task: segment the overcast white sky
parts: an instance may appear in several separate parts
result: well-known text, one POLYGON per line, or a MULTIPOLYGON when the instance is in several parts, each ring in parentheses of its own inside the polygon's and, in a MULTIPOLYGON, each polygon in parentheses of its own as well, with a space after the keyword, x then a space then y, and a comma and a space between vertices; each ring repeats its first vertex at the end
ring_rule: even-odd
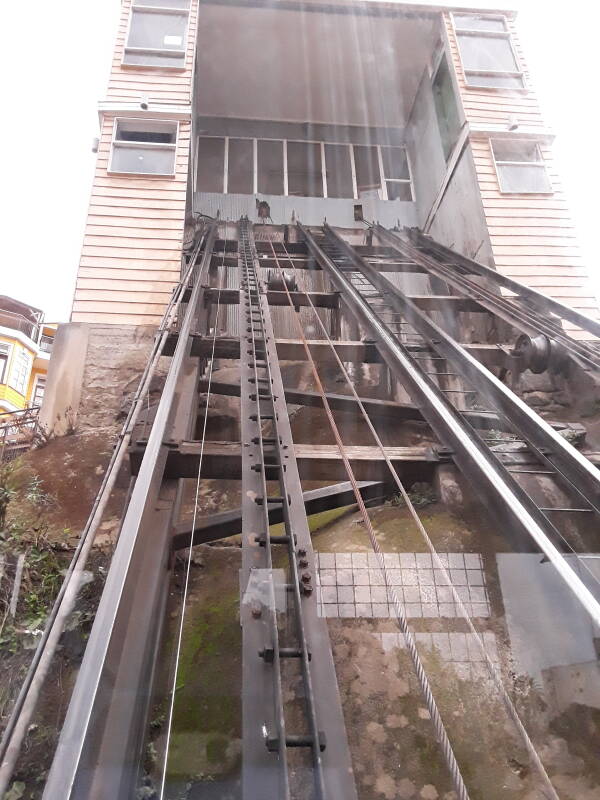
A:
MULTIPOLYGON (((97 102, 105 92, 121 0, 34 0, 30 2, 4 3, 2 11, 4 33, 0 57, 5 115, 0 148, 4 162, 0 294, 7 294, 44 309, 48 320, 68 321, 95 159, 91 151, 92 138, 98 134, 97 102)), ((598 119, 597 60, 600 4, 582 0, 567 3, 554 0, 516 0, 510 4, 518 7, 521 38, 546 119, 557 135, 555 150, 590 274, 599 294, 600 274, 594 240, 599 227, 597 195, 600 182, 600 164, 592 146, 598 119)))

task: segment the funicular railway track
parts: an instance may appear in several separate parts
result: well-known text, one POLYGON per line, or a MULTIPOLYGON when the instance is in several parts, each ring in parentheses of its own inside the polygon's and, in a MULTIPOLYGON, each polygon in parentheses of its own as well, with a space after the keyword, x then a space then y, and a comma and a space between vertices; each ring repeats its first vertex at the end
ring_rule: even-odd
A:
MULTIPOLYGON (((131 797, 136 783, 149 701, 146 690, 152 674, 160 632, 152 620, 164 610, 165 556, 171 549, 242 533, 240 612, 242 627, 242 795, 243 799, 344 800, 357 797, 348 742, 307 517, 312 500, 302 490, 287 406, 295 400, 324 409, 348 483, 315 496, 317 503, 356 503, 384 580, 391 615, 405 641, 453 787, 461 800, 470 796, 405 613, 365 504, 392 488, 401 495, 439 572, 445 577, 507 711, 524 745, 547 798, 559 796, 473 621, 412 502, 399 469, 377 431, 375 415, 426 420, 437 439, 511 537, 545 558, 594 624, 600 623, 600 604, 583 575, 588 568, 554 519, 563 515, 597 515, 600 509, 600 475, 590 461, 537 415, 427 313, 444 305, 410 298, 384 276, 368 247, 351 247, 334 229, 297 226, 300 242, 254 241, 253 226, 245 219, 237 224, 237 239, 217 239, 217 224, 209 222, 190 259, 189 280, 177 289, 176 313, 160 333, 161 351, 173 354, 170 373, 154 418, 133 446, 136 482, 94 628, 76 686, 44 797, 81 798, 94 787, 98 797, 131 797), (200 391, 239 395, 241 432, 239 456, 242 493, 241 511, 212 522, 197 519, 198 493, 191 528, 176 521, 185 473, 167 472, 171 454, 183 451, 196 426, 200 391), (334 308, 356 321, 383 362, 410 397, 413 406, 362 400, 348 371, 332 330, 318 313, 319 307, 334 308), (310 394, 284 386, 269 305, 287 307, 299 334, 294 350, 310 367, 316 390, 310 394), (333 412, 354 407, 369 430, 382 467, 379 482, 361 483, 356 479, 346 440, 333 412), (519 482, 522 475, 549 475, 575 503, 565 507, 542 507, 519 482), (239 303, 237 347, 223 354, 212 312, 232 303, 239 303), (528 446, 526 469, 485 434, 488 430, 509 431, 528 446), (218 357, 239 359, 240 385, 233 388, 212 379, 218 357), (318 359, 335 364, 344 378, 346 395, 334 395, 324 389, 318 359), (319 268, 334 292, 298 289, 297 273, 319 268), (131 567, 151 568, 152 603, 148 603, 131 567), (307 339, 297 311, 304 307, 318 329, 319 345, 307 339), (123 653, 123 626, 144 651, 130 663, 123 653), (237 269, 240 290, 224 289, 223 271, 237 269), (211 265, 221 269, 220 286, 207 287, 211 265), (152 560, 144 552, 150 541, 165 549, 152 560), (155 505, 168 487, 176 490, 168 506, 155 505), (196 364, 181 396, 184 364, 196 364), (272 523, 283 522, 283 534, 272 534, 272 523), (269 284, 267 267, 276 278, 276 288, 269 284), (477 397, 478 405, 465 404, 465 397, 477 397), (194 350, 201 337, 209 348, 194 350), (130 631, 134 610, 138 631, 130 631), (112 693, 100 696, 109 681, 112 693)), ((406 243, 396 244, 394 235, 374 227, 374 232, 396 255, 385 255, 394 271, 414 271, 445 279, 460 290, 464 309, 479 305, 530 337, 550 337, 589 371, 597 368, 594 346, 568 339, 558 325, 528 313, 526 320, 516 303, 485 292, 406 243)), ((199 485, 203 477, 206 419, 202 439, 191 460, 199 485)), ((132 438, 132 428, 126 426, 125 442, 132 438)), ((166 797, 164 769, 160 797, 166 797)), ((176 669, 171 699, 175 703, 176 669)))

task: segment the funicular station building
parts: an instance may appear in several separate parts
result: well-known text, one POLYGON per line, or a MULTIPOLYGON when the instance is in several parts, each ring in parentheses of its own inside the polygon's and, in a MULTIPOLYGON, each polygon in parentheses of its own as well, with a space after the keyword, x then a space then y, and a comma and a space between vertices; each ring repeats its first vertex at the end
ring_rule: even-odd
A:
POLYGON ((123 369, 145 369, 121 438, 135 479, 115 552, 46 785, 44 798, 198 797, 273 800, 281 798, 590 798, 600 796, 596 759, 600 705, 597 626, 600 621, 596 538, 600 496, 593 427, 600 363, 598 305, 587 278, 552 157, 552 135, 540 113, 511 11, 411 3, 299 0, 124 0, 108 88, 100 107, 99 151, 70 323, 58 329, 42 413, 50 428, 69 405, 84 427, 101 424, 126 391, 123 369), (314 515, 350 506, 356 517, 340 534, 315 535, 314 515), (456 516, 429 530, 418 512, 424 492, 432 486, 437 501, 456 516), (190 543, 205 545, 200 593, 185 615, 178 604, 194 582, 190 543), (157 695, 165 709, 153 767, 143 758, 157 695), (205 616, 197 652, 182 656, 195 613, 205 616), (233 626, 225 628, 220 601, 233 596, 233 626), (174 584, 175 554, 182 549, 186 566, 174 584), (195 707, 194 690, 205 698, 196 718, 180 706, 195 707), (208 668, 207 640, 220 665, 208 668), (201 506, 205 492, 217 492, 213 506, 201 506), (176 681, 183 660, 188 679, 176 681))

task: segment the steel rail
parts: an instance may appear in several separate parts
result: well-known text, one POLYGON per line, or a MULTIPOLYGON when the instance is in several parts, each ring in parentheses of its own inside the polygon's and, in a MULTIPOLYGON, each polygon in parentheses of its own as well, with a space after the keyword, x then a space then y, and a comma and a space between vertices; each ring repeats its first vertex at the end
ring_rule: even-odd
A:
MULTIPOLYGON (((298 316, 294 315, 297 326, 317 388, 322 397, 324 409, 356 498, 358 507, 369 535, 374 552, 377 554, 388 592, 392 594, 398 626, 403 634, 432 722, 459 800, 469 800, 469 795, 430 685, 418 651, 415 638, 409 627, 403 606, 400 602, 395 588, 388 576, 384 558, 350 463, 346 453, 343 441, 327 399, 325 391, 298 316)), ((271 245, 278 270, 283 278, 282 271, 273 246, 271 245)), ((284 278, 283 282, 291 306, 292 301, 284 278)), ((330 344, 331 340, 327 337, 330 344)))
MULTIPOLYGON (((157 493, 166 459, 165 435, 173 414, 173 402, 179 378, 191 346, 190 334, 201 292, 202 277, 207 270, 217 231, 217 225, 214 221, 208 228, 199 274, 195 278, 190 301, 179 334, 178 342, 165 383, 140 470, 134 487, 81 666, 71 698, 52 765, 47 780, 43 797, 49 800, 73 798, 78 796, 77 781, 83 766, 82 760, 85 746, 91 738, 93 712, 100 701, 99 691, 110 642, 129 578, 129 569, 140 529, 145 515, 152 512, 151 496, 157 493)), ((190 269, 197 269, 193 262, 190 269)))
POLYGON ((166 786, 169 753, 174 713, 176 697, 177 680, 178 676, 187 598, 189 590, 189 585, 193 555, 194 534, 198 511, 200 485, 202 473, 203 454, 208 420, 208 409, 211 393, 211 385, 214 368, 214 349, 217 336, 220 305, 220 296, 217 297, 215 321, 213 328, 213 352, 210 361, 206 404, 207 412, 204 417, 201 441, 201 446, 195 490, 194 503, 191 531, 188 541, 188 553, 182 599, 182 608, 177 637, 176 655, 167 722, 167 733, 161 777, 159 800, 163 800, 166 786))
POLYGON ((508 419, 525 438, 541 460, 559 471, 580 496, 584 497, 591 507, 600 513, 600 473, 595 466, 494 375, 475 359, 444 330, 419 309, 403 292, 364 261, 334 230, 325 224, 324 229, 327 236, 365 277, 386 296, 388 303, 399 311, 410 324, 432 344, 434 350, 451 361, 453 365, 485 398, 494 409, 508 419))
POLYGON ((73 608, 80 587, 81 579, 97 531, 101 522, 111 493, 113 489, 151 382, 168 335, 193 274, 195 260, 206 238, 204 230, 191 257, 189 266, 170 299, 154 339, 153 346, 105 472, 104 476, 63 581, 48 617, 42 634, 6 725, 0 745, 0 797, 6 792, 24 739, 59 642, 66 621, 73 608))
MULTIPOLYGON (((528 335, 543 335, 561 345, 563 349, 577 360, 586 368, 596 370, 600 369, 600 353, 586 342, 576 340, 567 334, 559 323, 554 320, 550 314, 543 316, 535 307, 523 308, 516 304, 509 298, 490 290, 485 286, 476 283, 456 269, 458 256, 451 251, 445 258, 452 259, 454 263, 449 265, 442 262, 435 256, 426 253, 412 242, 408 242, 389 231, 378 226, 377 235, 390 246, 398 252, 413 260, 429 272, 462 291, 468 296, 476 298, 480 305, 510 324, 528 335)), ((430 250, 434 250, 435 243, 431 240, 430 250)), ((491 270, 492 276, 501 274, 491 270)), ((479 277, 485 277, 478 272, 479 277)), ((477 262, 470 262, 477 266, 477 262)))
POLYGON ((522 534, 532 539, 553 565, 562 579, 596 623, 600 623, 600 604, 573 569, 565 560, 555 543, 559 538, 555 529, 506 469, 486 446, 477 433, 461 416, 417 365, 406 349, 367 304, 339 268, 320 247, 309 230, 299 222, 299 228, 310 250, 342 294, 342 299, 374 339, 381 356, 391 369, 403 382, 414 402, 419 405, 425 417, 438 437, 454 451, 454 459, 461 470, 485 499, 491 511, 507 524, 507 532, 522 534))
MULTIPOLYGON (((335 353, 337 363, 361 413, 388 467, 392 479, 397 487, 435 562, 435 567, 441 571, 446 585, 450 587, 454 600, 476 641, 493 681, 498 689, 507 710, 524 742, 529 754, 548 790, 552 800, 560 800, 550 778, 509 694, 504 686, 501 674, 490 658, 479 632, 474 625, 472 619, 451 578, 449 570, 441 559, 426 529, 398 472, 389 458, 384 445, 347 370, 339 356, 335 353)), ((319 316, 315 307, 309 302, 322 333, 334 351, 333 343, 325 325, 319 316)))
MULTIPOLYGON (((281 497, 276 499, 281 504, 287 537, 280 543, 286 545, 289 569, 289 589, 294 599, 294 657, 299 658, 302 679, 304 712, 310 735, 291 736, 290 745, 311 746, 315 798, 356 800, 357 796, 348 746, 344 719, 326 622, 318 614, 315 590, 311 584, 317 572, 297 467, 292 454, 293 443, 267 298, 262 285, 258 294, 264 334, 264 365, 270 387, 268 392, 273 398, 274 418, 270 420, 273 430, 274 449, 279 451, 281 497)), ((254 269, 257 278, 259 265, 253 238, 251 234, 254 269)), ((305 789, 299 786, 295 794, 304 796, 305 789)))
MULTIPOLYGON (((600 338, 600 323, 576 310, 525 285, 512 279, 493 269, 466 257, 425 236, 419 231, 416 236, 417 240, 429 248, 436 251, 443 257, 447 257, 495 283, 522 297, 532 301, 543 309, 547 310, 600 338)), ((378 224, 378 232, 382 229, 378 224)), ((416 235, 410 232, 411 237, 416 235)))
MULTIPOLYGON (((440 261, 436 255, 427 254, 418 246, 399 237, 393 232, 379 225, 372 227, 377 236, 398 253, 412 260, 426 271, 458 289, 468 296, 476 298, 481 306, 522 332, 528 335, 543 335, 558 344, 584 368, 596 370, 600 369, 600 354, 586 343, 577 340, 567 334, 559 323, 555 322, 550 314, 546 316, 540 315, 534 307, 526 309, 517 305, 507 298, 475 282, 458 271, 462 268, 474 272, 480 277, 492 279, 490 275, 482 275, 477 269, 480 265, 448 250, 447 259, 452 259, 454 263, 449 265, 440 261)), ((429 250, 434 250, 434 243, 432 239, 429 250)), ((490 270, 492 277, 501 274, 490 270)))
MULTIPOLYGON (((280 778, 276 796, 291 800, 281 667, 280 648, 273 569, 271 536, 270 532, 265 447, 262 425, 263 411, 262 401, 269 404, 268 411, 274 425, 276 415, 273 397, 273 384, 267 349, 267 335, 264 318, 260 303, 260 290, 247 223, 242 220, 239 224, 238 247, 241 272, 240 291, 240 324, 240 356, 242 381, 246 372, 254 373, 248 380, 253 382, 256 396, 256 420, 251 420, 245 405, 251 403, 253 397, 244 395, 241 402, 242 428, 249 428, 247 419, 252 423, 256 436, 252 439, 259 448, 260 458, 250 469, 257 473, 256 479, 245 469, 242 474, 242 496, 246 502, 246 507, 250 504, 256 505, 256 499, 249 496, 252 491, 248 486, 249 481, 258 483, 262 499, 258 516, 262 517, 263 551, 269 576, 268 586, 269 598, 267 605, 270 633, 270 643, 273 649, 272 673, 274 712, 276 735, 268 731, 268 735, 277 742, 280 778), (265 363, 263 369, 267 374, 266 379, 259 376, 258 360, 265 363), (261 396, 261 384, 266 387, 261 396), (251 345, 249 350, 244 343, 251 345)), ((288 490, 285 485, 282 460, 280 456, 279 438, 276 432, 274 453, 277 461, 281 497, 287 499, 288 490)), ((288 536, 293 539, 284 507, 284 522, 288 536)), ((248 631, 248 625, 253 625, 251 620, 244 624, 244 632, 253 635, 255 631, 248 631)), ((268 799, 270 791, 263 785, 259 789, 268 799)), ((252 654, 255 665, 260 653, 256 648, 252 654)), ((256 735, 259 726, 254 726, 256 735)))

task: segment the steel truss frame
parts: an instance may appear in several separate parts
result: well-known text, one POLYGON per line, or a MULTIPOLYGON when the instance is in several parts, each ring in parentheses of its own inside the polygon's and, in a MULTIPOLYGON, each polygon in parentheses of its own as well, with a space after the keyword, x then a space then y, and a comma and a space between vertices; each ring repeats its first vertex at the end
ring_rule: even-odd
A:
MULTIPOLYGON (((312 254, 326 272, 350 312, 363 326, 369 336, 373 338, 384 361, 406 389, 439 439, 452 449, 454 460, 492 512, 506 526, 507 534, 517 537, 520 548, 529 539, 543 552, 595 622, 600 622, 600 605, 561 553, 558 532, 505 467, 423 371, 395 335, 368 304, 345 274, 353 270, 361 273, 384 293, 391 306, 398 309, 416 330, 435 343, 435 349, 441 352, 442 345, 448 349, 448 356, 457 369, 466 365, 471 371, 476 365, 452 339, 429 319, 395 287, 372 268, 346 242, 326 225, 320 233, 323 238, 320 242, 308 227, 297 224, 312 254), (339 262, 322 248, 328 243, 330 253, 336 252, 339 262)), ((503 413, 510 410, 511 398, 504 392, 506 388, 491 375, 482 377, 489 387, 498 387, 493 394, 503 413)), ((579 474, 583 457, 572 448, 563 448, 564 460, 579 474)), ((588 461, 583 474, 589 475, 592 488, 597 487, 598 477, 593 474, 593 468, 588 461)), ((529 427, 535 433, 548 426, 534 420, 529 427)), ((513 396, 519 411, 522 402, 513 396)), ((551 443, 555 433, 550 429, 551 443)))
POLYGON ((177 342, 139 473, 135 483, 75 686, 71 698, 43 796, 47 800, 100 796, 127 799, 133 797, 138 777, 140 751, 143 744, 157 649, 160 639, 168 586, 168 565, 170 554, 170 533, 177 508, 178 493, 174 484, 164 485, 163 475, 168 453, 167 440, 172 437, 177 424, 184 430, 190 427, 197 414, 195 388, 186 379, 186 367, 198 368, 190 356, 192 341, 190 334, 198 325, 202 294, 217 233, 216 221, 210 226, 177 342))
POLYGON ((239 223, 240 303, 240 369, 242 457, 242 601, 240 612, 243 635, 243 766, 242 783, 244 800, 289 800, 299 780, 306 782, 307 763, 290 758, 289 748, 309 748, 315 800, 357 798, 338 688, 326 623, 317 613, 316 568, 296 460, 265 287, 259 276, 259 264, 250 223, 246 218, 239 223), (305 721, 291 720, 285 706, 284 682, 290 691, 299 675, 291 676, 293 662, 298 666, 303 689, 302 712, 305 721), (276 538, 270 533, 269 506, 281 508, 285 534, 276 538), (280 570, 274 570, 273 547, 281 546, 285 553, 285 586, 278 585, 280 570), (282 591, 292 607, 287 626, 282 630, 277 593, 282 591), (276 473, 279 495, 269 495, 268 474, 276 473), (288 733, 289 724, 303 725, 297 733, 288 733))

